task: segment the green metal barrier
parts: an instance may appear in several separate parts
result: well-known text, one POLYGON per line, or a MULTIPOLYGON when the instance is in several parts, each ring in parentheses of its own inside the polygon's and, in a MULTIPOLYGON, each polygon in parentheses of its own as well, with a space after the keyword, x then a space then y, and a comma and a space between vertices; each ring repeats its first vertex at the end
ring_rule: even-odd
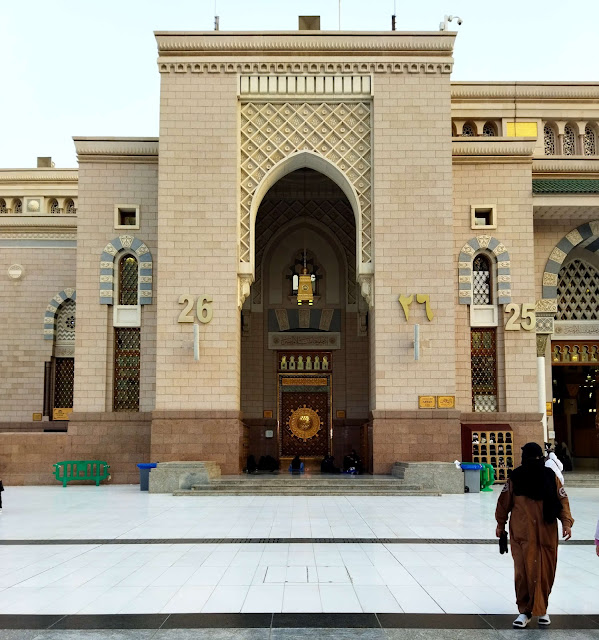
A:
POLYGON ((109 466, 106 461, 90 460, 85 461, 62 461, 54 464, 55 474, 55 478, 59 481, 63 483, 63 488, 66 487, 68 482, 73 481, 81 481, 90 480, 95 481, 97 487, 101 481, 110 477, 109 466))
POLYGON ((493 466, 487 463, 482 463, 482 468, 480 472, 481 476, 481 491, 486 492, 492 491, 492 488, 491 488, 495 481, 495 474, 493 466))

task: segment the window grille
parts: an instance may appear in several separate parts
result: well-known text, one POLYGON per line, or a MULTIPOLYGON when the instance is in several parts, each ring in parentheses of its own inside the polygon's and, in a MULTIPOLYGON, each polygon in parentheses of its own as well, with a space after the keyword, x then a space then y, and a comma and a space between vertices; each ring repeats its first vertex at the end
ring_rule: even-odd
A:
POLYGON ((477 255, 473 262, 473 304, 478 305, 488 305, 492 304, 491 297, 491 272, 489 260, 485 255, 477 255))
POLYGON ((74 371, 74 358, 56 358, 55 365, 54 407, 55 408, 73 408, 74 371))
POLYGON ((50 213, 55 215, 60 213, 60 210, 58 202, 56 199, 53 199, 50 204, 50 213))
POLYGON ((115 328, 115 335, 114 404, 114 412, 139 412, 140 378, 140 328, 115 328))
POLYGON ((68 299, 58 308, 56 323, 56 342, 63 344, 68 342, 74 344, 75 338, 76 314, 76 302, 72 299, 68 299))
POLYGON ((8 214, 8 210, 6 205, 6 201, 4 199, 0 199, 0 214, 8 214))
POLYGON ((596 139, 595 132, 591 126, 587 125, 585 128, 584 139, 584 155, 596 155, 596 139))
POLYGON ((16 199, 14 203, 14 213, 17 214, 22 214, 22 202, 20 199, 16 199))
POLYGON ((77 212, 74 202, 71 198, 66 203, 65 210, 67 214, 71 215, 75 215, 77 212))
POLYGON ((557 291, 558 307, 557 320, 599 320, 599 272, 591 265, 580 260, 573 260, 562 268, 559 274, 557 291))
POLYGON ((497 365, 496 342, 496 328, 485 328, 483 329, 471 329, 471 365, 472 387, 472 406, 474 412, 498 412, 497 389, 497 365))
POLYGON ((462 136, 470 137, 474 137, 476 135, 475 132, 473 125, 469 123, 465 123, 463 126, 462 132, 462 136))
POLYGON ((119 264, 119 305, 138 305, 138 262, 132 255, 125 255, 121 260, 119 264))
POLYGON ((483 136, 490 137, 492 137, 496 136, 495 128, 492 122, 486 122, 483 128, 483 136))
POLYGON ((563 155, 575 155, 575 135, 574 130, 571 126, 567 125, 564 130, 563 147, 563 155))
POLYGON ((556 155, 556 141, 555 132, 552 126, 547 123, 544 127, 544 145, 545 155, 556 155))

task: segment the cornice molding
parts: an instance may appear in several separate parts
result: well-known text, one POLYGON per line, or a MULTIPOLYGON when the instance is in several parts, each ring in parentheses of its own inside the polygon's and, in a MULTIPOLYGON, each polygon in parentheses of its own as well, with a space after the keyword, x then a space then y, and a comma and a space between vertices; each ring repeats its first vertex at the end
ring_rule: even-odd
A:
POLYGON ((491 100, 499 102, 518 100, 522 102, 529 101, 563 102, 576 101, 599 101, 599 83, 560 83, 540 82, 536 83, 504 82, 493 83, 481 82, 451 82, 451 97, 453 102, 467 101, 472 102, 485 102, 491 100))
POLYGON ((536 138, 521 138, 477 137, 473 138, 455 137, 452 140, 452 152, 454 157, 490 157, 519 158, 524 159, 528 162, 532 162, 532 156, 536 141, 536 138))
MULTIPOLYGON (((560 174, 569 178, 574 178, 576 174, 586 174, 583 178, 588 178, 593 177, 588 174, 599 174, 599 158, 580 156, 582 157, 553 157, 533 158, 533 174, 550 174, 552 178, 558 176, 554 174, 560 174)), ((533 177, 540 177, 539 175, 533 177)))
POLYGON ((16 215, 11 215, 7 216, 0 216, 0 228, 4 231, 16 230, 21 231, 25 228, 35 230, 53 228, 62 230, 76 230, 77 224, 77 216, 69 215, 60 216, 42 215, 38 216, 16 215))
POLYGON ((209 31, 211 32, 155 32, 160 56, 185 55, 277 55, 288 55, 301 54, 360 56, 370 53, 377 55, 385 54, 398 55, 406 54, 437 55, 451 56, 456 34, 449 32, 418 32, 412 33, 390 32, 372 32, 306 31, 272 32, 270 33, 209 31))
POLYGON ((134 162, 158 162, 159 145, 158 138, 83 138, 75 137, 74 140, 79 162, 97 161, 100 155, 102 161, 109 162, 127 161, 134 162))
POLYGON ((76 240, 76 233, 73 229, 71 233, 64 229, 64 232, 47 232, 43 229, 33 229, 25 231, 22 230, 14 232, 2 229, 0 232, 0 239, 5 240, 76 240))
POLYGON ((21 182, 50 183, 77 183, 78 179, 78 174, 77 169, 45 169, 4 169, 0 170, 0 182, 21 182))
POLYGON ((341 62, 293 62, 285 63, 277 62, 267 63, 261 62, 245 63, 237 62, 233 63, 221 62, 189 62, 185 60, 172 61, 166 62, 159 60, 158 67, 160 73, 228 74, 269 74, 295 75, 316 74, 320 75, 361 74, 385 74, 389 73, 400 74, 418 74, 422 73, 431 74, 451 74, 453 66, 450 62, 407 61, 403 62, 357 62, 353 63, 341 62))

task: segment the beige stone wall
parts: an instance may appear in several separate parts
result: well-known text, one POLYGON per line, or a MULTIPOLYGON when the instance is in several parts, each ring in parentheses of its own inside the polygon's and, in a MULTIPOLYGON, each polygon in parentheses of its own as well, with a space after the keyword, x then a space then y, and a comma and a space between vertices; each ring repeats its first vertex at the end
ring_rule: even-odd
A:
POLYGON ((237 75, 173 73, 161 75, 160 163, 158 240, 160 257, 157 272, 157 306, 158 310, 156 408, 162 410, 240 410, 240 319, 237 277, 238 255, 238 150, 237 75), (180 294, 209 295, 213 300, 213 321, 201 326, 200 362, 193 360, 193 329, 191 324, 178 324, 177 319, 182 308, 178 303, 180 294))
MULTIPOLYGON (((113 306, 99 304, 99 274, 101 253, 106 245, 121 234, 133 235, 143 241, 150 249, 155 265, 158 261, 156 237, 157 197, 157 164, 129 162, 107 162, 99 157, 97 161, 81 163, 79 173, 79 230, 77 256, 77 314, 75 391, 74 408, 80 412, 112 412, 113 404, 112 390, 113 382, 113 306), (118 204, 138 204, 140 208, 140 228, 133 230, 115 230, 114 225, 114 206, 118 204)), ((153 410, 155 383, 155 332, 157 303, 142 306, 140 396, 140 411, 153 410)))
POLYGON ((0 279, 0 299, 2 303, 0 314, 0 350, 2 365, 0 392, 0 418, 2 422, 31 421, 33 412, 42 412, 44 388, 44 362, 50 361, 54 342, 44 339, 44 313, 53 296, 66 288, 75 288, 75 249, 59 248, 24 248, 2 248, 0 252, 3 275, 0 279), (6 276, 7 267, 16 263, 24 266, 24 275, 17 281, 6 276))
POLYGON ((378 74, 373 79, 374 251, 375 283, 374 310, 370 313, 371 349, 371 410, 416 410, 418 394, 455 394, 455 342, 453 338, 455 318, 456 285, 451 201, 452 185, 450 123, 450 87, 448 74, 378 74), (398 295, 429 294, 435 316, 432 322, 427 321, 424 305, 413 302, 408 323, 398 302, 398 295), (415 363, 413 352, 414 323, 420 324, 421 342, 421 359, 415 363))
MULTIPOLYGON (((454 164, 454 246, 453 291, 457 303, 457 264, 461 247, 471 238, 484 234, 493 236, 505 245, 511 259, 512 302, 519 304, 526 303, 534 304, 536 299, 535 276, 533 261, 533 214, 531 184, 531 164, 482 163, 454 164), (471 205, 495 204, 497 208, 497 229, 480 231, 471 229, 471 205)), ((536 344, 534 331, 503 331, 506 318, 501 305, 498 332, 498 375, 500 382, 500 411, 528 412, 537 408, 536 344)), ((458 406, 464 411, 471 411, 470 342, 470 326, 469 309, 467 305, 457 305, 456 347, 457 351, 458 406)))

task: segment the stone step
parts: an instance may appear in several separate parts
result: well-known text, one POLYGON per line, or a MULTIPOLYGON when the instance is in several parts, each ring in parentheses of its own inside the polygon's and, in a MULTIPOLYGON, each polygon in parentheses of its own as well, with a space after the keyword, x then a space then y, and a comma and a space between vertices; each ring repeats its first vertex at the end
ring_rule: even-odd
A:
POLYGON ((362 490, 360 491, 350 490, 340 491, 342 490, 312 489, 308 490, 302 489, 295 491, 280 491, 267 488, 259 489, 229 489, 225 490, 216 488, 210 489, 206 487, 198 490, 184 490, 172 492, 174 496, 255 496, 274 496, 283 497, 306 496, 437 496, 442 495, 437 492, 419 489, 381 490, 362 490))

